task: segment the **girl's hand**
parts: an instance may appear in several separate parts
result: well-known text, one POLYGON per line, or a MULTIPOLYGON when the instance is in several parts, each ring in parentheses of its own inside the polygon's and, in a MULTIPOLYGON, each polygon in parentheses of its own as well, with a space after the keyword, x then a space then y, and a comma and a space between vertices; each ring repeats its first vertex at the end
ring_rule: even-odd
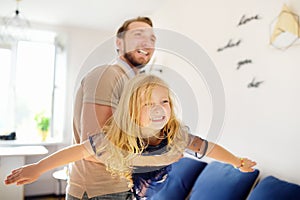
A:
POLYGON ((237 168, 242 172, 253 172, 254 170, 254 168, 253 168, 256 164, 257 163, 247 158, 242 158, 240 159, 241 163, 240 166, 235 167, 237 168))
POLYGON ((6 177, 5 184, 11 184, 15 183, 16 185, 20 185, 27 184, 31 183, 37 180, 41 174, 38 169, 37 164, 30 164, 14 170, 11 173, 11 174, 6 177))

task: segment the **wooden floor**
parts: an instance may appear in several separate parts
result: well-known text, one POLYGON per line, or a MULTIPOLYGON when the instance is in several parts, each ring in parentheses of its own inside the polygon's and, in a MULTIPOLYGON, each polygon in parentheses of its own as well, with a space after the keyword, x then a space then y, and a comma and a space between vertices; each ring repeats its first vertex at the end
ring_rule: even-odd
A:
POLYGON ((65 200, 65 198, 64 197, 60 198, 56 197, 38 197, 40 198, 34 197, 36 198, 27 198, 24 200, 65 200))
POLYGON ((46 196, 39 196, 29 197, 25 197, 25 199, 23 200, 65 200, 65 196, 58 197, 54 195, 50 195, 46 196))

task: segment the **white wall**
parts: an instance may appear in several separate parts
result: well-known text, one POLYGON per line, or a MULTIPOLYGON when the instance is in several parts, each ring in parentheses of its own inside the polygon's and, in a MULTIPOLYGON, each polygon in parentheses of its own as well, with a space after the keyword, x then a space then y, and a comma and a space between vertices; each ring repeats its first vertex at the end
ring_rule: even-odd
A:
MULTIPOLYGON (((189 37, 203 47, 214 62, 222 79, 226 97, 226 121, 218 143, 226 147, 236 154, 242 156, 246 156, 253 159, 258 163, 257 167, 263 176, 271 174, 283 179, 300 184, 300 174, 298 170, 300 166, 299 154, 300 128, 299 124, 300 108, 299 104, 300 96, 300 81, 299 77, 300 49, 299 40, 295 45, 284 51, 278 50, 269 45, 269 34, 270 24, 280 12, 283 3, 287 3, 293 11, 300 15, 300 1, 274 1, 270 0, 262 1, 257 0, 247 1, 240 1, 236 0, 222 1, 215 0, 207 1, 190 0, 184 2, 180 0, 170 0, 152 16, 156 27, 177 31, 189 37), (250 17, 258 14, 262 19, 251 21, 244 25, 238 27, 237 25, 243 15, 250 17), (217 48, 224 47, 230 39, 234 41, 243 40, 238 47, 230 48, 217 53, 217 48), (253 78, 264 81, 258 89, 246 88, 253 78), (251 59, 253 64, 243 65, 240 70, 236 70, 237 62, 246 59, 251 59)), ((168 61, 173 67, 176 63, 168 61)))

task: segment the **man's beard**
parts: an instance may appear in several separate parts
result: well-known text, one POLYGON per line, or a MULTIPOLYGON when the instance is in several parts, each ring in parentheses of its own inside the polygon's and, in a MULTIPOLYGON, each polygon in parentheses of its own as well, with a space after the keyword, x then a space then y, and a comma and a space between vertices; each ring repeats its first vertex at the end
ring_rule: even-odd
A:
POLYGON ((143 68, 148 62, 144 63, 141 63, 136 60, 132 55, 130 52, 129 53, 125 53, 124 56, 125 58, 130 64, 139 69, 143 68))

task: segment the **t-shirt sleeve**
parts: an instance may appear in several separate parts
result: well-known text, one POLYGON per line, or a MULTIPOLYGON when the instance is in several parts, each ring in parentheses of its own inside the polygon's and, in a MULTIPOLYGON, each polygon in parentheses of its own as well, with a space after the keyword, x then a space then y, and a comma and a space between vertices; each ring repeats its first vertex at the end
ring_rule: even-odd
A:
POLYGON ((107 66, 99 67, 95 69, 86 75, 82 83, 83 93, 83 102, 89 103, 93 103, 110 106, 115 108, 118 104, 122 91, 123 91, 124 81, 126 78, 124 71, 119 67, 115 65, 111 66, 107 66))

